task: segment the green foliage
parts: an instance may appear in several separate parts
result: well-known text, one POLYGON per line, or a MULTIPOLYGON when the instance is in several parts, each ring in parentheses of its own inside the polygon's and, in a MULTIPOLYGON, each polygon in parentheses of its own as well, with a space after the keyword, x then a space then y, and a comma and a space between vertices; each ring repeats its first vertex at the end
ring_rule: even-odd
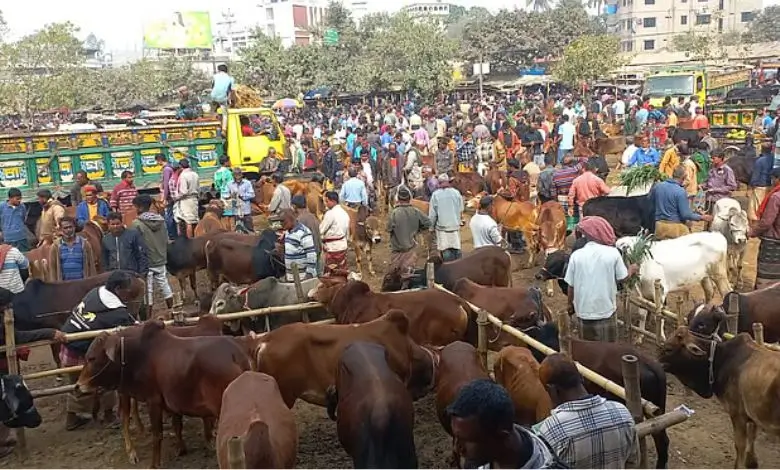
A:
POLYGON ((612 35, 589 35, 580 37, 565 48, 563 55, 554 65, 552 71, 553 75, 556 79, 573 87, 577 87, 584 81, 591 81, 603 76, 622 65, 622 60, 619 50, 619 37, 612 35))
POLYGON ((659 171, 657 167, 650 165, 643 165, 629 168, 620 173, 621 185, 626 186, 626 196, 636 188, 650 185, 656 182, 663 181, 668 177, 659 171))
POLYGON ((763 42, 769 42, 780 41, 780 10, 780 5, 773 5, 767 7, 759 13, 750 25, 749 29, 743 36, 745 41, 750 43, 763 42))

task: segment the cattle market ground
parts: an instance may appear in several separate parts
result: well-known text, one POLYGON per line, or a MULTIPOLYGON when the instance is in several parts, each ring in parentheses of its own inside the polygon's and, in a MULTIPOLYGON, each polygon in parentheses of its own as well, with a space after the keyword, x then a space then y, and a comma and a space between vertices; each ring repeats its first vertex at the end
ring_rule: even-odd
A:
MULTIPOLYGON (((126 458, 119 430, 107 430, 94 423, 73 432, 64 431, 65 409, 64 396, 39 399, 37 403, 45 422, 39 428, 27 431, 29 458, 23 462, 15 455, 0 462, 4 467, 15 468, 101 468, 127 468, 129 464, 126 458)), ((686 390, 676 379, 670 376, 668 388, 668 411, 683 403, 696 412, 687 422, 670 429, 670 468, 729 468, 733 466, 734 452, 729 418, 717 401, 703 399, 686 390)), ((351 467, 351 461, 338 442, 335 423, 329 420, 324 409, 299 401, 294 408, 299 432, 298 466, 302 468, 338 468, 351 467)), ((435 468, 447 467, 451 440, 441 427, 436 416, 434 398, 430 395, 416 403, 415 438, 420 467, 435 468)), ((200 420, 185 418, 185 439, 190 453, 177 459, 174 455, 170 428, 166 426, 166 435, 163 445, 163 466, 173 468, 192 468, 217 467, 215 452, 205 447, 200 420)), ((780 468, 780 449, 775 438, 760 434, 755 445, 761 467, 780 468)), ((53 368, 48 348, 37 348, 24 366, 25 373, 53 368)), ((139 468, 148 467, 151 455, 151 437, 147 427, 144 436, 132 431, 140 460, 139 468)), ((513 278, 514 285, 532 285, 535 269, 519 269, 527 257, 513 256, 514 273, 513 278)), ((753 285, 757 244, 752 240, 746 258, 745 285, 753 285)), ((380 245, 374 258, 377 273, 383 273, 389 259, 386 243, 380 245)), ((565 298, 557 289, 554 298, 544 298, 554 312, 565 308, 565 298)), ((56 385, 53 378, 30 382, 32 388, 56 385)), ((462 232, 464 251, 471 250, 470 232, 466 228, 462 232)), ((691 299, 703 299, 701 289, 691 291, 691 299)), ((653 442, 648 439, 651 463, 655 462, 653 442)), ((374 289, 378 289, 380 278, 366 279, 374 289)), ((645 345, 645 351, 655 353, 655 345, 645 345)), ((206 288, 205 279, 201 279, 199 288, 206 288)), ((148 420, 142 408, 142 418, 148 425, 148 420)), ((676 306, 673 298, 669 306, 676 306)), ((614 157, 609 164, 614 167, 614 157)))

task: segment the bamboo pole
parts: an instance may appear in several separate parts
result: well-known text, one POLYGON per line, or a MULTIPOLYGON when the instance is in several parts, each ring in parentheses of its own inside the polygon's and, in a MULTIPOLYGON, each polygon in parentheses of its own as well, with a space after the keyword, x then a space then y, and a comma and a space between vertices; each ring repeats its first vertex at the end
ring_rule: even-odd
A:
POLYGON ((621 294, 625 323, 623 324, 627 326, 626 332, 627 336, 627 341, 629 344, 633 344, 633 331, 631 327, 633 327, 632 313, 631 310, 630 295, 625 289, 621 294))
MULTIPOLYGON (((504 324, 502 320, 483 309, 461 298, 439 284, 434 284, 435 288, 451 295, 466 303, 469 307, 479 315, 480 311, 484 312, 487 316, 488 321, 531 347, 547 355, 555 354, 559 352, 547 346, 526 334, 506 324, 504 324)), ((611 393, 625 400, 626 397, 624 388, 618 384, 600 375, 575 361, 578 369, 583 377, 611 393)), ((652 403, 642 398, 642 405, 645 412, 648 416, 655 416, 660 413, 660 409, 652 403)))
MULTIPOLYGON (((4 312, 5 344, 7 348, 6 355, 7 366, 9 374, 14 375, 20 375, 15 339, 14 316, 13 311, 8 307, 4 312)), ((27 459, 26 437, 24 428, 18 428, 16 431, 17 444, 16 449, 22 459, 27 459)))
POLYGON ((739 300, 737 295, 731 295, 727 297, 729 298, 727 308, 727 329, 728 333, 735 335, 738 333, 738 316, 740 312, 739 304, 739 300))
MULTIPOLYGON (((763 342, 763 346, 771 350, 780 352, 780 345, 776 343, 769 343, 763 342)), ((726 339, 732 339, 736 336, 735 335, 730 333, 724 333, 723 338, 726 339)))
POLYGON ((687 325, 687 322, 685 314, 683 311, 683 305, 684 299, 678 296, 676 301, 677 307, 677 327, 684 326, 682 325, 687 325))
MULTIPOLYGON (((296 291, 296 295, 300 303, 304 303, 308 300, 303 290, 303 287, 301 282, 300 271, 299 265, 296 263, 292 263, 292 273, 294 285, 296 291)), ((309 323, 310 319, 307 311, 303 309, 302 314, 302 321, 305 323, 309 323)))
MULTIPOLYGON (((653 310, 655 313, 656 307, 655 302, 650 301, 641 297, 629 297, 629 302, 641 308, 653 310)), ((668 318, 677 321, 678 317, 677 313, 669 311, 668 309, 662 308, 661 313, 668 318)))
MULTIPOLYGON (((642 404, 639 374, 639 362, 637 357, 633 355, 623 355, 621 367, 626 395, 626 405, 637 424, 641 423, 644 419, 642 404)), ((639 438, 639 447, 640 457, 639 468, 648 468, 647 463, 648 459, 647 452, 647 443, 645 438, 639 438)))
POLYGON ((230 469, 245 469, 246 467, 244 448, 242 438, 238 436, 232 436, 228 442, 228 465, 230 469))
POLYGON ((681 410, 675 410, 670 412, 644 421, 636 425, 636 431, 637 435, 640 439, 658 432, 667 428, 681 423, 687 420, 689 416, 688 414, 681 410))
POLYGON ((563 354, 570 359, 572 359, 571 344, 571 339, 570 320, 568 312, 564 311, 558 314, 559 342, 560 353, 563 354))
POLYGON ((488 350, 487 327, 489 323, 488 318, 488 314, 485 310, 481 309, 477 313, 478 337, 478 348, 477 348, 480 361, 485 370, 488 370, 488 365, 487 356, 488 350))
POLYGON ((55 387, 36 390, 31 390, 31 394, 33 398, 38 398, 58 395, 66 393, 69 393, 75 389, 75 384, 67 385, 55 387))
POLYGON ((662 299, 663 293, 660 279, 656 279, 654 282, 654 296, 655 306, 653 311, 654 315, 656 344, 659 348, 662 346, 661 342, 664 334, 661 319, 664 314, 664 308, 662 299))
POLYGON ((764 345, 764 331, 762 323, 757 322, 752 325, 754 339, 756 343, 760 345, 764 345))
POLYGON ((430 262, 429 261, 426 265, 426 273, 427 287, 432 289, 435 281, 435 276, 434 263, 430 262))
POLYGON ((618 324, 628 328, 629 331, 634 332, 649 338, 655 341, 657 341, 655 333, 646 330, 634 325, 626 325, 626 323, 621 320, 617 320, 618 324))
MULTIPOLYGON (((261 316, 280 313, 287 313, 323 307, 323 304, 316 302, 307 302, 307 303, 282 306, 268 307, 252 310, 216 315, 220 320, 225 321, 233 320, 255 316, 261 316)), ((121 327, 106 329, 66 334, 66 342, 70 342, 87 339, 92 339, 103 333, 114 333, 125 328, 121 327)), ((54 344, 53 341, 39 341, 23 345, 28 347, 54 344)), ((198 322, 198 317, 187 317, 183 319, 185 324, 194 324, 198 322)), ((164 325, 169 326, 174 324, 174 320, 166 320, 164 325)), ((7 347, 1 346, 0 352, 5 351, 7 347)))

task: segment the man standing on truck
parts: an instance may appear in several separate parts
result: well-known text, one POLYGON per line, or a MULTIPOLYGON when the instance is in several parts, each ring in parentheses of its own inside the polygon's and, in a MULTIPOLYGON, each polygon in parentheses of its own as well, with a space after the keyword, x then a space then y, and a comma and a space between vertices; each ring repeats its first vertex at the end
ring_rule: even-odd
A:
POLYGON ((87 186, 91 185, 95 188, 97 193, 102 193, 103 191, 102 185, 98 182, 92 182, 88 177, 86 171, 80 170, 74 175, 75 182, 70 191, 71 199, 71 206, 78 206, 83 201, 87 186))
POLYGON ((199 177, 197 173, 190 168, 190 161, 186 158, 182 158, 179 163, 179 170, 175 191, 173 191, 174 209, 174 217, 179 228, 179 235, 185 235, 189 238, 194 238, 194 226, 199 222, 198 211, 199 177), (181 227, 182 223, 185 227, 184 233, 182 233, 181 227))
POLYGON ((8 192, 8 200, 0 205, 0 229, 2 230, 3 242, 16 248, 22 252, 29 251, 30 247, 27 237, 27 230, 24 223, 26 219, 27 213, 26 208, 22 202, 22 194, 20 190, 16 188, 11 188, 8 192))
POLYGON ((135 209, 132 203, 133 199, 138 195, 137 189, 134 185, 134 175, 132 171, 126 170, 121 173, 121 181, 114 188, 111 194, 109 202, 110 207, 113 211, 117 211, 122 215, 124 224, 129 226, 136 217, 135 209))
POLYGON ((211 96, 212 101, 216 104, 215 111, 217 107, 222 109, 222 126, 224 131, 227 126, 227 110, 230 102, 233 97, 235 84, 234 78, 228 74, 228 68, 226 64, 220 64, 217 68, 217 73, 213 76, 211 96))

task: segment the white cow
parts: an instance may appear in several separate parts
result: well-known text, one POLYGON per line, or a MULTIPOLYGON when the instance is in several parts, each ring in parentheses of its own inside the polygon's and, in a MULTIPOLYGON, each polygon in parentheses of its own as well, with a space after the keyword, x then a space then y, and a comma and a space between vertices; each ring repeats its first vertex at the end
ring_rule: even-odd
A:
POLYGON ((726 239, 728 243, 728 260, 729 278, 734 280, 735 288, 739 288, 741 284, 743 261, 747 241, 748 221, 747 214, 736 200, 731 198, 723 198, 716 202, 713 209, 713 220, 710 226, 710 231, 721 233, 726 239))
MULTIPOLYGON (((711 302, 714 292, 711 282, 715 284, 722 297, 732 290, 728 280, 727 241, 723 234, 711 232, 697 232, 674 239, 652 242, 650 250, 652 256, 641 261, 639 272, 640 280, 637 289, 642 297, 652 301, 654 297, 654 280, 660 279, 662 291, 660 301, 664 304, 669 293, 690 287, 695 284, 701 284, 705 293, 705 302, 711 302)), ((623 253, 635 244, 638 237, 622 237, 615 244, 623 253)), ((645 329, 647 313, 645 309, 640 309, 640 328, 645 329)), ((662 340, 666 340, 663 333, 664 317, 660 316, 662 340)), ((637 343, 641 343, 642 335, 637 338, 637 343)))

